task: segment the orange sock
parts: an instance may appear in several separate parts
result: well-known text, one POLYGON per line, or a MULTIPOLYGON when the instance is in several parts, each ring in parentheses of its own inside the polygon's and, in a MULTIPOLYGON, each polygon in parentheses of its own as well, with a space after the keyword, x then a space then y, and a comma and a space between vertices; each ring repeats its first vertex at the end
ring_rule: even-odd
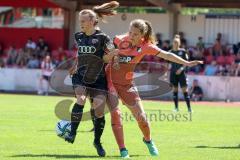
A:
POLYGON ((150 127, 148 122, 146 121, 148 120, 141 120, 141 118, 137 120, 138 122, 139 127, 141 130, 143 134, 144 138, 146 141, 150 141, 151 140, 150 127))
POLYGON ((111 112, 111 117, 112 129, 117 143, 119 147, 119 149, 125 148, 124 140, 124 136, 122 123, 121 116, 121 112, 119 108, 117 108, 112 111, 111 112))
POLYGON ((143 108, 139 102, 138 101, 137 106, 128 106, 128 107, 131 111, 138 123, 138 125, 143 135, 145 140, 148 141, 152 140, 151 139, 150 124, 148 122, 147 118, 143 109, 143 108))

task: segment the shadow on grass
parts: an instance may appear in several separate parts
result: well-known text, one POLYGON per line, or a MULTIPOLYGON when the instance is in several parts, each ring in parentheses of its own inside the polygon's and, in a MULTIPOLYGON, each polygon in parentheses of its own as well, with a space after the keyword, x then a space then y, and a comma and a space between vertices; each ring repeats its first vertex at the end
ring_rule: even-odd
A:
POLYGON ((214 147, 208 146, 201 145, 203 146, 195 146, 195 148, 201 148, 199 149, 210 148, 223 149, 240 149, 240 144, 237 146, 218 146, 214 147))
MULTIPOLYGON (((55 133, 57 131, 53 130, 37 130, 40 132, 50 132, 55 133)), ((90 130, 81 130, 76 132, 79 132, 83 133, 86 132, 93 132, 92 129, 88 129, 90 130)))
MULTIPOLYGON (((68 155, 52 154, 22 154, 18 155, 13 155, 9 157, 16 158, 24 157, 27 158, 31 157, 34 158, 44 158, 48 157, 55 158, 90 158, 88 159, 96 158, 100 158, 100 157, 96 155, 97 156, 91 155, 68 155)), ((113 158, 115 159, 117 158, 121 158, 118 156, 107 156, 102 158, 107 159, 113 158)), ((137 157, 144 156, 146 155, 131 155, 131 157, 137 157)))

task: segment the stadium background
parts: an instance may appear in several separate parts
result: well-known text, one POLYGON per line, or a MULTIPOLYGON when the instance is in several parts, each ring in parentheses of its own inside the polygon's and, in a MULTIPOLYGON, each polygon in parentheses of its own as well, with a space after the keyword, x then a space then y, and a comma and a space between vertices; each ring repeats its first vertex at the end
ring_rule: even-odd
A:
MULTIPOLYGON (((204 102, 192 102, 193 113, 191 119, 187 121, 178 121, 173 117, 188 114, 185 103, 179 102, 180 112, 177 114, 173 112, 173 102, 161 100, 171 99, 171 92, 161 96, 158 101, 143 101, 145 110, 151 121, 152 135, 160 152, 160 160, 167 160, 183 159, 192 160, 239 160, 240 155, 239 132, 240 111, 239 76, 230 72, 220 72, 213 75, 205 75, 204 71, 212 61, 216 61, 218 68, 229 66, 237 67, 240 53, 238 44, 240 40, 240 10, 240 1, 234 0, 203 0, 199 1, 191 0, 118 0, 123 7, 119 9, 119 14, 113 18, 109 18, 107 24, 100 23, 100 27, 107 33, 112 36, 119 33, 126 32, 130 21, 135 18, 143 18, 152 22, 155 33, 161 33, 162 47, 166 47, 165 39, 171 41, 175 33, 183 32, 187 41, 187 48, 194 55, 199 36, 203 37, 205 45, 202 55, 205 64, 199 71, 193 70, 188 72, 189 84, 192 85, 193 79, 197 79, 204 92, 204 102), (211 57, 211 51, 218 33, 222 33, 222 39, 224 43, 224 55, 211 57), (165 118, 164 120, 159 117, 160 111, 165 118), (190 11, 187 15, 185 11, 190 11)), ((38 42, 39 37, 43 37, 50 49, 45 52, 51 55, 56 65, 75 55, 76 50, 72 36, 74 32, 78 31, 79 25, 77 19, 80 8, 90 8, 94 5, 100 4, 107 1, 105 0, 0 0, 0 132, 0 160, 69 159, 99 159, 92 145, 93 134, 88 132, 92 127, 92 121, 84 121, 78 131, 79 135, 73 145, 69 145, 57 137, 55 131, 55 125, 59 120, 55 113, 56 105, 65 100, 75 101, 74 97, 58 96, 51 89, 52 96, 37 95, 38 82, 41 75, 40 63, 43 57, 36 59, 38 66, 32 67, 28 64, 31 58, 27 62, 18 64, 16 58, 14 62, 9 61, 9 48, 13 47, 19 57, 21 48, 25 47, 30 36, 34 42, 38 42), (59 51, 59 47, 65 51, 59 51)), ((132 159, 140 160, 159 159, 150 157, 148 152, 142 142, 142 136, 138 129, 135 121, 131 121, 130 112, 121 104, 124 122, 125 139, 132 159)), ((106 114, 106 128, 103 134, 103 143, 107 152, 107 159, 116 160, 120 155, 112 133, 109 114, 106 114)), ((161 65, 151 66, 145 66, 141 69, 157 74, 162 70, 161 65)), ((147 56, 144 60, 148 63, 155 62, 163 64, 162 60, 147 56)), ((85 112, 89 111, 89 103, 87 103, 85 112)), ((162 79, 167 80, 167 76, 162 79)))
MULTIPOLYGON (((239 68, 236 63, 240 60, 236 58, 237 54, 240 50, 238 45, 240 34, 240 18, 239 11, 229 13, 229 8, 235 8, 240 5, 237 1, 211 1, 203 1, 200 3, 189 0, 174 1, 154 0, 136 1, 130 2, 124 0, 120 1, 122 8, 116 17, 107 19, 107 23, 100 23, 101 29, 113 38, 116 34, 126 33, 130 21, 136 18, 142 18, 148 20, 152 23, 155 33, 160 33, 162 42, 168 41, 171 45, 171 39, 175 33, 182 32, 187 42, 186 49, 194 52, 198 41, 198 37, 202 37, 205 44, 201 59, 205 61, 205 66, 198 71, 189 72, 189 85, 191 86, 193 79, 197 79, 204 92, 204 96, 205 100, 229 100, 236 101, 240 100, 240 95, 236 93, 240 89, 237 83, 240 79, 235 76, 240 75, 240 70, 236 71, 236 74, 227 73, 224 77, 218 75, 225 74, 222 68, 239 68), (208 54, 213 47, 218 33, 222 34, 222 41, 224 48, 224 56, 219 56, 212 58, 208 54), (186 7, 195 8, 193 7, 212 8, 222 8, 221 14, 209 12, 207 13, 196 13, 184 14, 180 11, 186 7), (214 59, 217 63, 220 73, 210 76, 205 75, 204 70, 208 64, 211 64, 214 59), (135 13, 131 13, 129 7, 140 7, 158 9, 158 13, 139 12, 135 13), (234 43, 238 47, 236 52, 233 47, 234 43)), ((0 82, 0 90, 6 92, 29 92, 34 93, 37 91, 37 82, 40 76, 40 71, 26 70, 29 67, 12 64, 7 65, 8 56, 7 52, 10 46, 14 46, 18 50, 26 45, 27 39, 32 38, 36 43, 39 37, 43 37, 48 45, 50 54, 53 60, 57 60, 57 64, 73 56, 76 52, 72 35, 79 30, 78 15, 78 10, 82 8, 88 8, 101 2, 99 1, 69 1, 65 0, 53 1, 44 0, 40 1, 35 0, 31 1, 26 0, 22 1, 4 0, 0 2, 1 10, 0 44, 3 51, 1 55, 1 60, 2 68, 0 72, 1 77, 0 82), (64 58, 59 58, 59 47, 64 49, 64 58), (36 83, 27 83, 30 78, 36 83), (19 75, 23 75, 21 79, 17 79, 19 75), (28 7, 28 11, 23 9, 28 7)), ((151 58, 145 58, 145 61, 156 62, 162 62, 158 59, 151 58)), ((171 94, 167 94, 159 98, 170 98, 171 94)), ((43 60, 40 57, 39 63, 43 60)))

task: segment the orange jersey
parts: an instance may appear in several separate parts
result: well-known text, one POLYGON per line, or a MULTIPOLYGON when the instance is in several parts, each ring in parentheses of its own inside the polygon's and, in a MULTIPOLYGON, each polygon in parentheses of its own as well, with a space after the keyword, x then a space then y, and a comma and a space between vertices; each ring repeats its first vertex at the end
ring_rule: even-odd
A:
POLYGON ((147 43, 143 41, 142 42, 139 46, 136 46, 132 47, 131 43, 129 40, 129 36, 127 35, 123 35, 119 36, 116 36, 114 40, 114 44, 116 45, 119 50, 119 54, 120 68, 119 70, 112 68, 112 64, 108 65, 106 69, 108 80, 115 84, 125 85, 132 84, 133 78, 133 73, 136 66, 142 59, 145 55, 157 55, 160 51, 162 49, 160 49, 155 45, 151 43, 147 43))

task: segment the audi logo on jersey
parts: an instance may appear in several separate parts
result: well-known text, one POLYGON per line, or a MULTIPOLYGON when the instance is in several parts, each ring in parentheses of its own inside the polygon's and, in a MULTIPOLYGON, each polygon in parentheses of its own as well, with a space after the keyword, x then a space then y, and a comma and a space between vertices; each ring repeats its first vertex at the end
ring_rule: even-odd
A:
POLYGON ((78 48, 78 52, 82 53, 91 54, 95 53, 96 52, 96 48, 93 46, 79 46, 78 48))

